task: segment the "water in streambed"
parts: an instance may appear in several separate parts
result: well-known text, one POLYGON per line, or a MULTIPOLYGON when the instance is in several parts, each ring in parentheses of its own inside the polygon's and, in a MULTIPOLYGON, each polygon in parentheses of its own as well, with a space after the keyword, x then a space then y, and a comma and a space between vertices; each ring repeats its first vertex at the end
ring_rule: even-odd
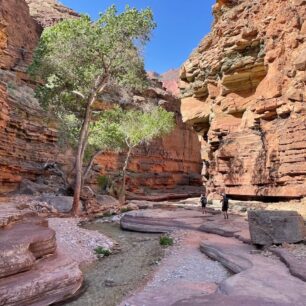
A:
POLYGON ((121 230, 119 225, 115 223, 105 223, 99 220, 86 224, 84 228, 92 230, 97 230, 118 242, 120 248, 119 252, 100 260, 92 266, 88 268, 84 271, 86 287, 86 291, 76 300, 67 303, 64 305, 79 306, 114 306, 120 303, 124 297, 138 287, 142 285, 149 274, 156 267, 156 263, 163 257, 163 249, 160 247, 158 234, 147 234, 124 231, 121 230))

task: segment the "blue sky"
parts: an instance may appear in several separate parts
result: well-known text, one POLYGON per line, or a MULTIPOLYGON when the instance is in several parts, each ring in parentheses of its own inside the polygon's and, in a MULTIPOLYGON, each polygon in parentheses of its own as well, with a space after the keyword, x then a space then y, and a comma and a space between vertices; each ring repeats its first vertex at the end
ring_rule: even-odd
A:
POLYGON ((115 4, 119 10, 123 10, 126 4, 139 9, 150 7, 153 11, 155 20, 157 23, 157 28, 154 32, 151 40, 145 50, 145 61, 147 70, 162 73, 172 68, 179 68, 187 58, 194 48, 198 45, 201 40, 210 30, 213 19, 211 6, 217 1, 213 0, 116 0, 60 0, 63 4, 79 12, 89 14, 93 19, 97 18, 99 12, 103 12, 109 5, 115 4))

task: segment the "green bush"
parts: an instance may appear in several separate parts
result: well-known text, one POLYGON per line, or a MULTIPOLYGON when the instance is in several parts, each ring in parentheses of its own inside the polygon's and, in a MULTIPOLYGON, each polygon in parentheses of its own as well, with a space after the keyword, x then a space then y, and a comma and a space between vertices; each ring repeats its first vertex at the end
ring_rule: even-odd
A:
POLYGON ((164 235, 160 236, 160 245, 163 246, 172 246, 173 244, 173 238, 167 235, 164 235))
POLYGON ((98 247, 94 249, 95 253, 98 257, 102 257, 111 255, 111 250, 104 248, 100 246, 98 246, 98 247))
POLYGON ((109 187, 110 183, 110 180, 108 176, 105 176, 101 175, 97 178, 97 182, 99 187, 102 192, 105 191, 106 191, 107 187, 109 187))

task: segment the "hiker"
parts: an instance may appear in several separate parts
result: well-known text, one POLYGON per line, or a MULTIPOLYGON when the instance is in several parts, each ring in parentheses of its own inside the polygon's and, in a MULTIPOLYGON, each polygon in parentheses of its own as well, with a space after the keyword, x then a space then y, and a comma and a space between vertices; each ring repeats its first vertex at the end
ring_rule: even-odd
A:
POLYGON ((227 197, 225 193, 223 193, 221 194, 222 198, 221 202, 222 204, 222 210, 224 217, 224 219, 228 219, 229 218, 228 216, 229 202, 227 197))
POLYGON ((202 213, 205 214, 206 214, 206 211, 207 199, 205 195, 201 194, 200 201, 202 208, 202 213))

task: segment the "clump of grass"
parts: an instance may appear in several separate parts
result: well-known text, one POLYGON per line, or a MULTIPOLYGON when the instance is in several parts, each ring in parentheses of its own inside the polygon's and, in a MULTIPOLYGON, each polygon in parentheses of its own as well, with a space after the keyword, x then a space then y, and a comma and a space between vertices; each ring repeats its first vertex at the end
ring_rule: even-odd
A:
POLYGON ((125 213, 133 210, 129 207, 122 207, 120 211, 121 213, 125 213))
POLYGON ((172 237, 171 237, 168 235, 163 235, 161 236, 160 237, 160 245, 163 246, 167 247, 168 246, 172 246, 174 242, 172 237))
POLYGON ((102 246, 99 246, 94 249, 95 253, 99 258, 104 257, 110 256, 112 252, 109 249, 101 247, 102 246))
POLYGON ((110 178, 108 176, 100 175, 97 179, 98 185, 99 187, 102 192, 105 192, 110 185, 110 178))

